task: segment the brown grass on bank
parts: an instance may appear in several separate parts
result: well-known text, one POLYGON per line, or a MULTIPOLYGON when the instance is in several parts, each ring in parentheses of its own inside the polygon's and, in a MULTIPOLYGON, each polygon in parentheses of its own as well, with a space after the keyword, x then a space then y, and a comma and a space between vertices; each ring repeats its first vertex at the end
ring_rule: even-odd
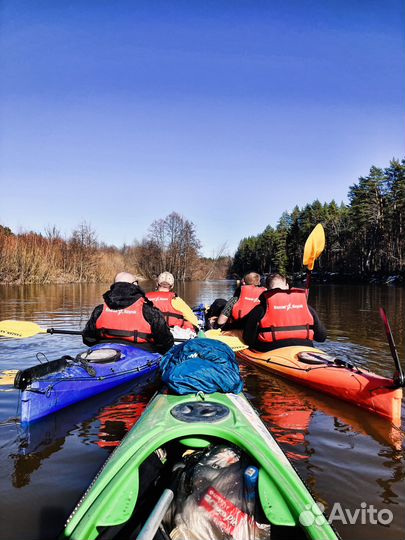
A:
POLYGON ((128 261, 122 252, 116 248, 100 248, 94 243, 90 246, 86 246, 74 239, 66 240, 59 238, 47 238, 37 233, 25 233, 17 235, 6 233, 0 227, 0 283, 7 284, 32 284, 90 282, 111 282, 117 272, 127 269, 136 273, 138 268, 133 263, 128 266, 128 261))
POLYGON ((13 234, 9 228, 0 225, 0 283, 5 284, 87 283, 104 282, 112 282, 116 273, 125 270, 131 272, 140 278, 153 278, 166 269, 176 274, 177 279, 198 280, 225 278, 231 259, 223 256, 213 259, 200 257, 196 250, 178 250, 173 263, 172 251, 157 251, 154 243, 150 244, 146 241, 119 249, 112 246, 100 245, 96 240, 96 233, 87 223, 82 223, 73 232, 69 239, 63 239, 55 227, 46 231, 45 235, 32 232, 13 234), (178 260, 185 266, 182 272, 178 271, 178 260))

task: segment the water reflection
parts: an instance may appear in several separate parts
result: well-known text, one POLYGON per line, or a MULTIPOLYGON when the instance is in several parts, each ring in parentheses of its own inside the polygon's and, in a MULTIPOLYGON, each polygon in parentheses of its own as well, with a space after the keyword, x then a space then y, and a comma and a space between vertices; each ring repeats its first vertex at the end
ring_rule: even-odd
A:
POLYGON ((384 419, 329 396, 318 393, 314 390, 303 387, 275 376, 269 376, 265 373, 256 370, 250 366, 243 366, 242 371, 244 375, 246 389, 256 406, 261 411, 261 416, 281 445, 288 445, 284 449, 292 459, 304 459, 308 457, 307 450, 303 445, 312 420, 316 413, 321 413, 333 418, 334 429, 342 434, 352 432, 370 436, 375 440, 396 450, 401 450, 404 439, 404 432, 400 429, 384 419))
MULTIPOLYGON (((356 509, 363 500, 380 508, 387 507, 394 512, 394 522, 389 527, 337 525, 343 540, 352 538, 374 540, 384 537, 390 540, 398 540, 404 538, 403 508, 405 503, 404 461, 403 452, 404 440, 403 431, 395 428, 383 419, 340 401, 257 370, 246 365, 242 369, 247 393, 260 414, 315 495, 329 510, 337 500, 348 508, 356 509)), ((66 409, 32 426, 25 434, 14 421, 18 403, 18 391, 0 392, 0 458, 2 462, 0 481, 2 535, 9 540, 43 540, 56 537, 69 513, 109 453, 119 442, 140 415, 154 389, 153 383, 147 390, 137 387, 122 387, 66 409), (50 500, 57 510, 50 515, 47 509, 50 500), (24 521, 15 509, 24 507, 24 521)), ((405 290, 387 287, 337 286, 315 286, 311 291, 311 301, 329 330, 329 339, 321 348, 340 358, 356 362, 383 375, 392 375, 393 365, 378 312, 379 305, 386 306, 400 354, 403 350, 405 330, 404 324, 405 290)), ((54 326, 81 329, 95 305, 99 304, 108 284, 0 287, 0 320, 11 318, 33 320, 45 327, 54 326)), ((34 364, 36 352, 43 351, 51 360, 65 354, 73 355, 84 348, 79 337, 40 335, 29 340, 0 340, 0 369, 21 369, 34 364)), ((230 298, 235 282, 183 283, 176 292, 190 304, 209 303, 216 297, 230 298)), ((146 283, 145 290, 153 289, 153 283, 146 283)))
POLYGON ((67 437, 74 435, 83 444, 98 444, 102 449, 117 446, 124 436, 138 419, 155 391, 158 383, 158 375, 154 373, 140 378, 135 385, 131 383, 62 410, 28 426, 20 427, 20 431, 17 452, 10 455, 14 462, 14 471, 12 477, 13 486, 19 488, 29 484, 32 473, 39 468, 44 461, 63 448, 67 437))

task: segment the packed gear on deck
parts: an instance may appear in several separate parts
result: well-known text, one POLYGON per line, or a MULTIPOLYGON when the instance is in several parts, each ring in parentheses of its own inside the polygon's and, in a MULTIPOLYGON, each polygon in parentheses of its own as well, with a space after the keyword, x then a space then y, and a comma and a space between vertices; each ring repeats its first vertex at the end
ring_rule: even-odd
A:
POLYGON ((179 310, 173 307, 172 300, 177 297, 176 293, 169 291, 154 291, 146 293, 146 296, 153 304, 157 308, 162 312, 169 327, 173 327, 178 326, 182 328, 194 330, 193 324, 185 319, 184 314, 179 310))
POLYGON ((262 342, 272 343, 281 340, 291 339, 314 340, 314 319, 308 307, 305 289, 292 288, 287 290, 276 289, 267 291, 263 294, 261 300, 265 305, 265 312, 263 318, 259 321, 258 340, 262 342))
POLYGON ((162 358, 161 364, 162 380, 173 393, 181 395, 199 392, 209 393, 218 392, 227 392, 238 393, 242 391, 243 383, 240 375, 239 366, 233 350, 225 344, 211 339, 200 338, 190 340, 175 346, 162 358))
POLYGON ((96 329, 100 332, 102 339, 121 339, 135 343, 140 343, 153 342, 153 338, 151 326, 145 319, 143 313, 143 306, 145 303, 145 299, 141 297, 133 303, 124 309, 110 309, 105 302, 101 313, 96 322, 96 329))
POLYGON ((250 311, 260 303, 259 297, 266 289, 265 287, 261 287, 253 285, 242 285, 241 288, 239 298, 235 304, 232 309, 231 320, 234 321, 238 321, 250 313, 250 311))

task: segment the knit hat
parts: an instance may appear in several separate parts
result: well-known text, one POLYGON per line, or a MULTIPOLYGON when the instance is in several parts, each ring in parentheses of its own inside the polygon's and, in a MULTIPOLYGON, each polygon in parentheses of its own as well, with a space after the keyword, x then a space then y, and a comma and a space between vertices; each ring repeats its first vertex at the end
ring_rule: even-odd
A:
POLYGON ((159 285, 163 283, 167 283, 169 286, 173 286, 174 284, 174 279, 173 275, 169 272, 165 271, 158 276, 157 283, 159 285))

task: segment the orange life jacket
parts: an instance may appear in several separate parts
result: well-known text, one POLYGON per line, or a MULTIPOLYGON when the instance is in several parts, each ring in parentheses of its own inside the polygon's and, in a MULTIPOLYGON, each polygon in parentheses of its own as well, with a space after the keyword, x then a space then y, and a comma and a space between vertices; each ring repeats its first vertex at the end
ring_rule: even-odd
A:
POLYGON ((122 339, 134 343, 140 343, 153 342, 153 338, 151 326, 145 319, 143 315, 143 306, 145 303, 145 299, 141 297, 129 306, 123 309, 111 309, 105 303, 102 312, 96 321, 96 329, 100 331, 102 339, 122 339))
POLYGON ((232 309, 231 315, 233 322, 241 319, 250 313, 250 311, 260 303, 259 298, 262 292, 266 291, 266 288, 252 285, 242 285, 240 295, 238 300, 235 304, 232 309))
POLYGON ((294 339, 313 340, 314 334, 314 319, 307 305, 306 292, 304 289, 293 288, 288 290, 280 290, 266 291, 263 296, 266 302, 266 308, 265 313, 259 324, 258 340, 264 342, 274 342, 279 340, 294 339))
POLYGON ((161 311, 169 327, 173 327, 176 326, 187 329, 188 328, 194 330, 192 323, 186 320, 183 313, 172 306, 172 301, 176 296, 175 292, 165 291, 155 291, 146 293, 146 297, 151 301, 155 307, 161 311))

